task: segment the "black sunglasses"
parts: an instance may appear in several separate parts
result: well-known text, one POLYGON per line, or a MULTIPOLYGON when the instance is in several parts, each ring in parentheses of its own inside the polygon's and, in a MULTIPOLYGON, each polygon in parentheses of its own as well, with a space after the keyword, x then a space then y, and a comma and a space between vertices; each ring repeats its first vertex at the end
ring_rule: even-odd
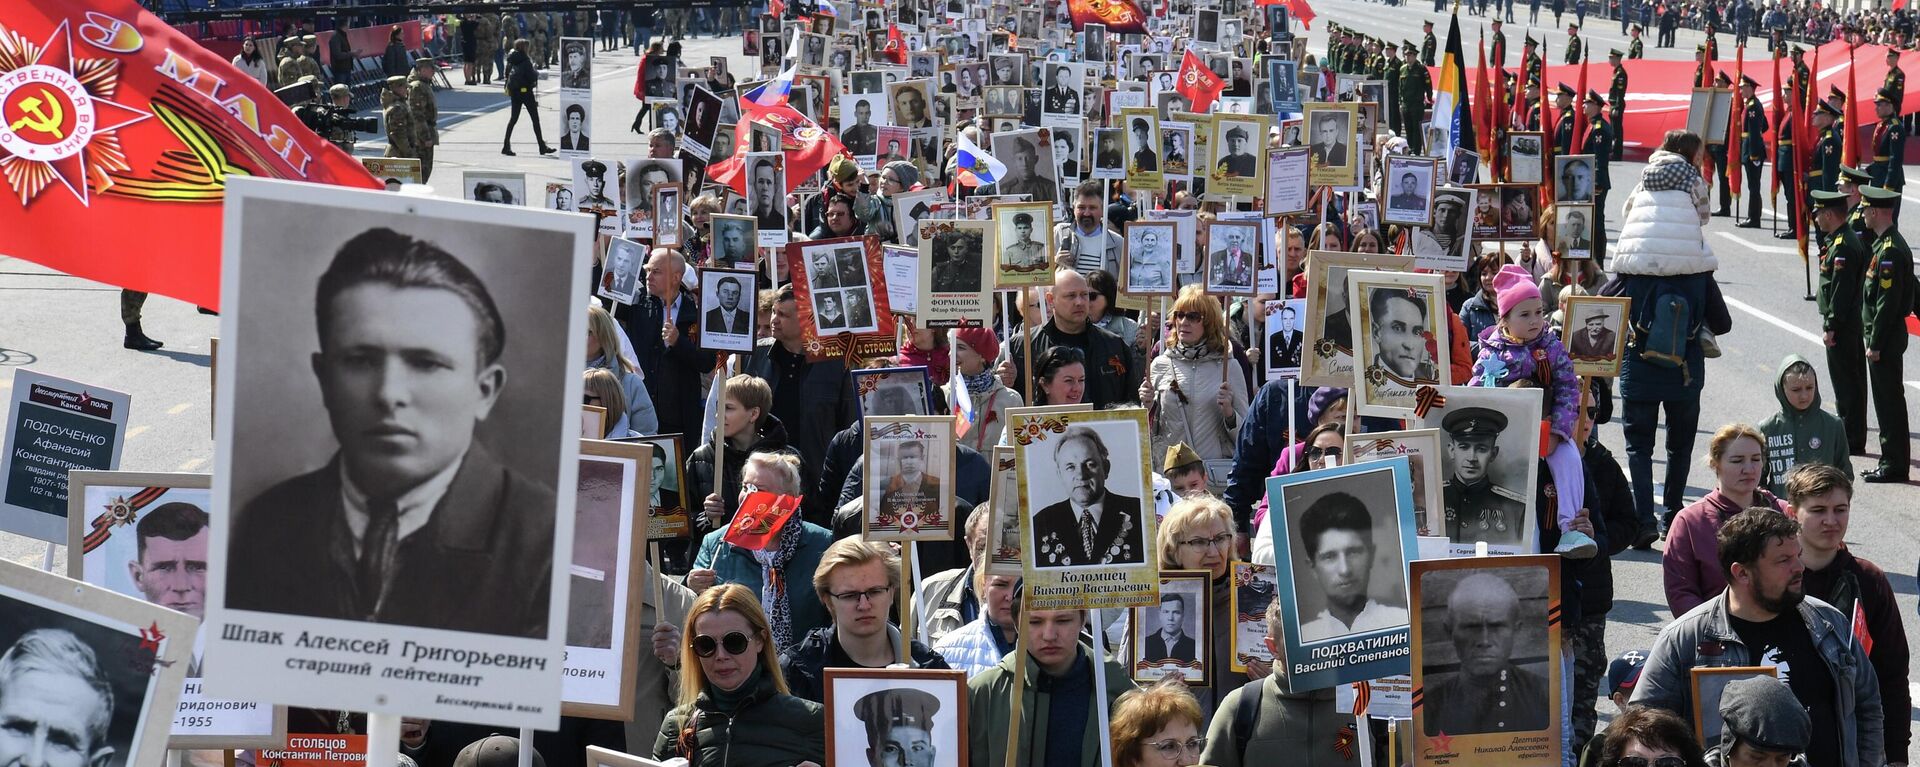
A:
POLYGON ((1683 757, 1675 755, 1667 755, 1650 760, 1644 757, 1636 756, 1627 756, 1619 757, 1613 761, 1614 767, 1686 767, 1687 763, 1683 757))
POLYGON ((1325 448, 1312 448, 1307 451, 1309 459, 1320 459, 1328 457, 1339 457, 1343 455, 1343 449, 1340 447, 1329 447, 1325 448))
POLYGON ((696 635, 692 641, 693 650, 698 657, 712 658, 718 650, 724 650, 728 655, 737 656, 745 653, 749 644, 749 636, 740 632, 730 632, 717 641, 711 635, 696 635))

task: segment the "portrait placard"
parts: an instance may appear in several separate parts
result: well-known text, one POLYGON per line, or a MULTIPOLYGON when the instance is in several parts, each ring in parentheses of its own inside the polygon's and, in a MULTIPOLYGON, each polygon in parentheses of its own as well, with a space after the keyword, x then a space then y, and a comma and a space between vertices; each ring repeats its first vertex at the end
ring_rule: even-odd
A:
POLYGON ((948 192, 944 187, 903 192, 893 196, 893 209, 895 229, 899 236, 900 244, 910 247, 919 247, 919 235, 920 223, 930 218, 940 207, 949 203, 948 192))
POLYGON ((1292 147, 1269 150, 1267 154, 1268 165, 1265 203, 1267 215, 1289 215, 1307 212, 1310 168, 1308 147, 1292 147))
POLYGON ((1564 748, 1558 704, 1561 698, 1560 558, 1551 554, 1414 561, 1409 575, 1415 614, 1412 624, 1413 724, 1410 742, 1418 764, 1434 767, 1518 767, 1557 763, 1564 748))
POLYGON ((1409 256, 1313 251, 1307 257, 1306 346, 1300 380, 1302 386, 1331 386, 1345 388, 1353 385, 1355 315, 1348 305, 1347 274, 1352 269, 1405 271, 1411 269, 1413 259, 1409 256))
POLYGON ((891 311, 897 316, 908 317, 920 315, 921 277, 922 272, 919 249, 893 244, 884 244, 882 248, 882 256, 891 311))
POLYGON ((1528 241, 1539 237, 1536 209, 1537 197, 1537 187, 1533 185, 1508 184, 1500 187, 1501 199, 1501 239, 1528 241))
POLYGON ((1446 389, 1448 382, 1449 329, 1445 306, 1445 287, 1442 274, 1356 270, 1348 273, 1348 305, 1357 312, 1357 324, 1354 328, 1354 378, 1349 384, 1359 396, 1353 400, 1358 414, 1403 418, 1413 413, 1420 388, 1446 389))
POLYGON ((868 540, 895 541, 949 541, 953 538, 954 418, 944 415, 934 416, 877 415, 863 418, 865 476, 863 534, 868 540))
POLYGON ((1301 372, 1305 347, 1303 330, 1305 315, 1306 299, 1268 300, 1265 305, 1263 361, 1269 380, 1285 377, 1298 377, 1301 372))
POLYGON ((1136 296, 1174 296, 1176 287, 1175 254, 1177 242, 1177 225, 1170 221, 1128 221, 1125 226, 1125 237, 1122 282, 1124 293, 1136 296))
POLYGON ((1479 153, 1464 147, 1455 147, 1451 159, 1446 181, 1452 185, 1463 186, 1479 183, 1479 169, 1480 157, 1479 153))
POLYGON ((548 728, 557 726, 574 504, 576 474, 585 330, 591 221, 581 216, 433 198, 408 199, 402 206, 380 193, 251 178, 232 178, 227 189, 213 499, 212 578, 208 590, 208 693, 283 704, 548 728), (418 382, 409 416, 380 405, 389 388, 368 383, 353 355, 390 347, 445 361, 443 372, 466 384, 418 382), (440 501, 417 512, 422 527, 399 531, 397 499, 432 483, 440 501), (366 515, 367 556, 343 563, 349 503, 366 515), (395 270, 433 274, 434 288, 394 284, 395 270), (282 638, 327 636, 324 646, 295 646, 282 638), (480 666, 469 662, 477 654, 514 661, 480 666), (491 564, 476 569, 470 550, 491 564), (461 531, 488 531, 481 541, 461 531))
POLYGON ((607 410, 604 406, 589 404, 582 404, 580 411, 580 437, 586 439, 599 439, 605 436, 608 426, 607 410))
POLYGON ((991 222, 944 219, 929 219, 919 222, 918 261, 931 267, 919 270, 919 303, 916 327, 935 329, 985 325, 992 321, 992 263, 985 255, 991 251, 994 229, 991 222))
MULTIPOLYGON (((209 538, 210 475, 74 470, 69 475, 68 577, 192 616, 197 621, 204 617, 209 538)), ((197 656, 188 666, 177 712, 172 716, 170 749, 275 747, 285 744, 286 708, 248 702, 211 699, 203 695, 197 656)))
POLYGON ((709 239, 712 263, 717 267, 739 269, 752 269, 757 263, 758 241, 755 218, 751 216, 714 213, 709 215, 709 239))
POLYGON ((990 499, 992 518, 988 525, 987 562, 987 574, 1019 577, 1022 573, 1022 522, 1024 518, 1019 509, 1019 489, 1015 448, 1005 445, 994 445, 992 449, 992 472, 990 480, 990 499))
POLYGON ((194 637, 200 623, 190 616, 103 588, 7 561, 0 561, 0 649, 12 672, 6 692, 11 761, 21 764, 55 764, 66 760, 95 767, 137 767, 165 762, 171 731, 195 724, 177 713, 185 678, 193 659, 194 637), (37 683, 28 683, 27 674, 38 675, 37 683), (75 716, 84 726, 68 726, 75 716))
POLYGON ((591 118, 593 103, 591 91, 563 91, 559 94, 561 123, 561 134, 558 141, 558 155, 564 159, 584 159, 589 157, 592 128, 591 118))
POLYGON ((1494 554, 1528 554, 1534 552, 1536 523, 1533 510, 1537 487, 1542 389, 1532 388, 1451 387, 1443 402, 1428 409, 1426 416, 1410 418, 1416 428, 1439 428, 1442 432, 1442 462, 1445 529, 1432 531, 1447 536, 1452 556, 1473 556, 1476 542, 1486 541, 1494 554))
POLYGON ((634 589, 644 588, 645 548, 648 530, 652 447, 644 442, 580 441, 562 695, 563 715, 622 721, 632 718, 635 702, 635 680, 642 641, 639 624, 643 598, 634 589))
POLYGON ((1406 566, 1415 551, 1415 530, 1408 461, 1396 458, 1271 477, 1267 480, 1278 593, 1295 607, 1283 616, 1284 657, 1288 659, 1283 681, 1289 690, 1298 692, 1408 672, 1406 566))
POLYGON ((1553 188, 1555 201, 1561 203, 1592 203, 1595 199, 1595 173, 1594 156, 1590 154, 1558 155, 1553 156, 1555 184, 1553 188))
MULTIPOLYGON (((1473 243, 1478 230, 1472 226, 1469 212, 1476 210, 1477 188, 1442 187, 1433 191, 1432 219, 1427 228, 1412 230, 1410 238, 1416 268, 1444 271, 1465 271, 1474 255, 1473 243)), ((1498 235, 1497 227, 1492 233, 1498 235)))
POLYGON ((711 307, 703 313, 698 341, 702 349, 751 353, 754 349, 755 332, 758 307, 756 299, 758 273, 754 271, 716 268, 699 269, 700 289, 700 306, 711 307))
POLYGON ((1214 196, 1252 197, 1263 194, 1265 186, 1265 165, 1256 153, 1264 146, 1268 131, 1269 121, 1264 115, 1236 115, 1231 117, 1221 116, 1213 120, 1209 143, 1214 150, 1213 162, 1209 169, 1207 193, 1214 196))
POLYGON ((996 289, 1051 285, 1053 280, 1053 204, 1046 202, 998 202, 991 205, 991 215, 994 226, 993 242, 997 250, 995 284, 996 289))
POLYGON ((13 376, 6 424, 4 473, 0 473, 0 530, 53 543, 66 543, 69 525, 68 471, 73 470, 111 470, 118 467, 129 416, 130 394, 17 368, 13 376))
POLYGON ((1402 155, 1386 155, 1384 159, 1386 166, 1376 198, 1385 202, 1381 217, 1384 223, 1427 227, 1433 220, 1434 190, 1439 165, 1437 158, 1402 155))
POLYGON ((648 463, 652 470, 646 486, 648 493, 648 516, 646 534, 648 541, 679 539, 685 537, 690 529, 690 519, 685 497, 683 436, 679 434, 646 436, 624 441, 649 445, 648 463))
POLYGON ((1567 308, 1563 329, 1566 348, 1577 376, 1617 377, 1623 358, 1631 306, 1630 297, 1568 296, 1563 299, 1567 308))
POLYGON ((1207 255, 1205 287, 1208 293, 1220 295, 1254 295, 1261 240, 1259 227, 1264 222, 1257 220, 1218 220, 1208 223, 1209 231, 1208 242, 1212 249, 1207 255))
POLYGON ((1408 459, 1412 484, 1412 500, 1418 535, 1428 536, 1444 528, 1445 515, 1441 481, 1442 447, 1442 433, 1436 429, 1416 429, 1349 434, 1346 438, 1346 461, 1352 464, 1404 456, 1408 459))
POLYGON ((1152 487, 1145 467, 1151 465, 1145 409, 1126 408, 1102 411, 1032 413, 1009 409, 1009 427, 1019 458, 1020 509, 1025 521, 1023 531, 1025 602, 1029 610, 1099 609, 1152 605, 1156 599, 1158 560, 1151 548, 1156 520, 1151 505, 1152 487), (1097 504, 1102 512, 1091 528, 1081 512, 1097 504))
POLYGON ((1774 666, 1712 667, 1696 667, 1689 668, 1691 693, 1693 730, 1702 746, 1709 749, 1720 744, 1726 726, 1721 712, 1721 703, 1728 684, 1753 677, 1777 678, 1779 668, 1774 666))
POLYGON ((1265 642, 1268 632, 1266 613, 1278 593, 1276 567, 1270 564, 1259 564, 1235 561, 1230 564, 1233 589, 1230 596, 1230 609, 1233 615, 1234 631, 1230 670, 1236 673, 1246 673, 1250 662, 1270 664, 1275 660, 1265 642))
POLYGON ((1131 608, 1127 660, 1130 677, 1133 681, 1151 683, 1169 675, 1178 677, 1191 686, 1206 686, 1219 659, 1212 657, 1210 575, 1204 570, 1162 570, 1159 575, 1160 585, 1156 604, 1131 608))
POLYGON ((1161 149, 1161 165, 1163 176, 1166 180, 1186 180, 1193 174, 1194 169, 1190 161, 1193 142, 1193 126, 1184 122, 1163 121, 1159 124, 1161 149))
POLYGON ((624 304, 635 304, 642 289, 642 274, 647 254, 646 245, 621 237, 612 237, 607 240, 606 256, 596 288, 595 296, 624 304))
POLYGON ((748 214, 755 219, 759 247, 776 247, 788 244, 788 213, 785 203, 785 196, 790 187, 786 179, 785 156, 781 151, 761 152, 755 151, 746 153, 745 164, 748 182, 747 191, 748 214))
MULTIPOLYGON (((1092 141, 1094 148, 1091 178, 1105 180, 1121 180, 1127 177, 1127 166, 1125 148, 1127 131, 1120 128, 1093 128, 1092 133, 1092 141)), ((1123 114, 1128 110, 1122 109, 1123 114)))
POLYGON ((1709 144, 1724 144, 1734 99, 1732 90, 1727 88, 1696 87, 1691 90, 1685 128, 1690 132, 1702 137, 1709 144))
POLYGON ((886 356, 895 348, 894 330, 895 319, 890 306, 881 247, 877 235, 864 235, 789 243, 784 250, 794 277, 793 282, 804 346, 809 359, 817 360, 843 357, 851 343, 856 356, 886 356))
POLYGON ((968 765, 967 677, 963 671, 895 668, 880 669, 828 668, 823 675, 827 748, 826 767, 864 767, 868 765, 906 762, 931 765, 968 765))
POLYGON ((923 366, 862 369, 851 371, 860 417, 907 416, 937 415, 932 411, 932 387, 927 368, 923 366))
POLYGON ((679 183, 662 183, 654 185, 651 189, 651 197, 653 244, 657 246, 679 248, 681 244, 682 207, 681 200, 682 191, 679 183))
POLYGON ((1304 118, 1309 134, 1309 182, 1316 186, 1351 187, 1358 185, 1359 155, 1354 141, 1359 120, 1357 103, 1309 103, 1304 105, 1304 118))
POLYGON ((1005 195, 1025 195, 1028 202, 1046 201, 1053 202, 1059 195, 1058 169, 1051 128, 1036 128, 1007 132, 995 132, 991 138, 991 148, 995 157, 1001 159, 1007 168, 1007 174, 990 185, 989 193, 1005 195))
POLYGON ((462 190, 464 199, 491 203, 513 205, 529 205, 534 203, 526 194, 526 174, 486 171, 464 171, 462 181, 462 190))
POLYGON ((1565 202, 1554 204, 1555 219, 1552 241, 1552 249, 1555 256, 1563 259, 1584 260, 1593 258, 1593 242, 1594 204, 1565 202))
POLYGON ((594 39, 583 37, 560 37, 559 41, 561 70, 559 87, 563 91, 586 91, 592 88, 594 39))
POLYGON ((369 173, 384 182, 387 191, 399 191, 401 184, 422 184, 420 160, 414 158, 392 157, 363 157, 359 160, 369 173))
POLYGON ((1136 189, 1154 189, 1163 183, 1159 151, 1159 115, 1154 109, 1123 109, 1120 114, 1120 122, 1124 125, 1126 182, 1128 187, 1136 189))
POLYGON ((1543 134, 1538 131, 1513 131, 1506 134, 1505 151, 1507 155, 1506 178, 1499 180, 1515 184, 1540 184, 1543 180, 1543 134))

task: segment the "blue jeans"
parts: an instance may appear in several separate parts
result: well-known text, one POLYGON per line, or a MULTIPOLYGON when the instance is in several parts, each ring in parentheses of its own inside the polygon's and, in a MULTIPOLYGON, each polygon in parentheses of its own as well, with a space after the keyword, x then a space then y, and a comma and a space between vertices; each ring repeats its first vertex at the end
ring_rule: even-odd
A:
POLYGON ((633 43, 633 50, 635 55, 639 55, 641 51, 647 47, 653 35, 653 28, 650 26, 636 26, 633 43))
POLYGON ((1664 408, 1667 420, 1666 467, 1662 503, 1669 517, 1683 506, 1698 424, 1700 406, 1698 392, 1683 397, 1661 400, 1623 399, 1620 415, 1626 446, 1633 496, 1643 530, 1657 530, 1653 502, 1652 475, 1653 452, 1660 411, 1664 408))

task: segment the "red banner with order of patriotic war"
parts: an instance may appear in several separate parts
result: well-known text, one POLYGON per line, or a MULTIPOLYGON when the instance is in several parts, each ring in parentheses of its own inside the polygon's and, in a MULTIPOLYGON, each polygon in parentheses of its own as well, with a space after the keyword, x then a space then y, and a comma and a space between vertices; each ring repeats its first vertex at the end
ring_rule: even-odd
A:
POLYGON ((165 295, 210 308, 218 307, 222 211, 226 178, 241 174, 380 189, 357 161, 313 133, 264 85, 141 8, 134 0, 9 0, 0 6, 0 209, 0 252, 88 279, 165 295))

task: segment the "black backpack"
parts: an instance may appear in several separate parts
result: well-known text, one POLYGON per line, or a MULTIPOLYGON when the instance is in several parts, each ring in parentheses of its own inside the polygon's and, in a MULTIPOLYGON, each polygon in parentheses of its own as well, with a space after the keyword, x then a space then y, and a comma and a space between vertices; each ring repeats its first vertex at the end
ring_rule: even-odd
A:
POLYGON ((1235 745, 1234 754, 1244 761, 1247 748, 1257 721, 1263 696, 1262 686, 1266 680, 1256 680, 1243 685, 1235 708, 1232 729, 1235 745))

